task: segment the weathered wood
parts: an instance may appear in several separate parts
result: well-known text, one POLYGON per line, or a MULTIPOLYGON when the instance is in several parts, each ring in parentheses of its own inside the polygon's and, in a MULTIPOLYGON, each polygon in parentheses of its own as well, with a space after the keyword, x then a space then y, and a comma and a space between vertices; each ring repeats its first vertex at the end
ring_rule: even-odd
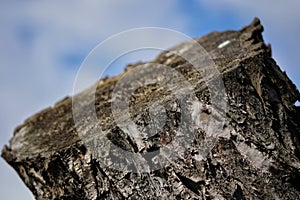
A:
POLYGON ((71 98, 66 98, 54 106, 43 111, 26 120, 23 125, 16 128, 9 145, 3 148, 2 156, 18 173, 37 199, 294 199, 300 199, 300 138, 300 108, 295 106, 295 102, 300 99, 300 95, 295 86, 271 57, 271 48, 264 43, 262 36, 263 27, 257 18, 251 24, 239 31, 215 32, 196 40, 202 45, 212 58, 212 62, 202 59, 201 65, 206 75, 201 74, 193 63, 189 63, 182 57, 196 58, 200 57, 189 41, 159 55, 154 61, 147 63, 139 63, 129 66, 124 74, 131 73, 133 82, 122 80, 122 75, 101 80, 97 85, 71 98), (121 94, 131 90, 134 86, 134 78, 154 83, 136 88, 130 98, 129 115, 125 115, 121 103, 124 99, 121 94), (164 83, 171 85, 171 89, 157 82, 168 70, 173 72, 172 78, 164 83), (97 118, 96 124, 91 118, 90 108, 95 106, 97 118), (152 67, 156 70, 150 71, 145 78, 141 78, 141 69, 146 71, 152 67), (120 94, 113 96, 115 87, 121 87, 120 94), (170 68, 155 68, 159 63, 170 68), (126 122, 132 122, 139 128, 133 128, 126 122), (96 88, 95 101, 92 97, 96 88), (217 72, 221 74, 208 74, 217 72), (173 74, 180 73, 178 77, 173 74), (151 131, 156 133, 149 135, 151 131), (186 86, 191 85, 192 89, 186 86))

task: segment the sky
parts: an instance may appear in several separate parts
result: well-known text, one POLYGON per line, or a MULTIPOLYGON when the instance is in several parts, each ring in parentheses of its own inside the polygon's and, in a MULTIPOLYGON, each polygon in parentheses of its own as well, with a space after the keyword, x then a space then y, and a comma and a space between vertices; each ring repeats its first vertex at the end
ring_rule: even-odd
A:
MULTIPOLYGON (((298 64, 300 53, 300 0, 275 1, 271 0, 260 1, 256 0, 186 0, 166 0, 162 1, 154 0, 149 1, 133 0, 108 0, 94 1, 90 0, 82 1, 77 0, 67 1, 20 1, 0 1, 0 97, 1 101, 0 108, 0 146, 7 144, 13 133, 14 128, 23 122, 26 118, 47 107, 51 106, 56 102, 68 95, 72 95, 74 81, 81 64, 92 49, 111 36, 130 29, 146 27, 158 27, 172 29, 185 34, 190 37, 200 37, 212 31, 221 31, 231 29, 239 29, 251 22, 254 17, 259 17, 265 28, 263 35, 266 43, 271 43, 273 56, 279 65, 300 89, 300 68, 298 64)), ((33 199, 32 195, 14 171, 4 160, 0 158, 0 198, 14 200, 20 199, 25 200, 33 199)), ((110 76, 118 74, 123 70, 125 64, 150 60, 159 53, 158 49, 129 54, 116 61, 105 74, 110 76)), ((112 48, 117 48, 125 44, 115 44, 112 48)), ((160 39, 156 34, 155 39, 160 39)), ((110 55, 102 55, 103 58, 110 55)))

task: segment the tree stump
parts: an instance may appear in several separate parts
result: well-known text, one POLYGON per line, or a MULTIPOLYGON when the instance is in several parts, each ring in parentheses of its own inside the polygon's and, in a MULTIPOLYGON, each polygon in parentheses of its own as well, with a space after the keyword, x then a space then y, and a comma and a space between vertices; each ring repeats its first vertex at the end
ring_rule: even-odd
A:
POLYGON ((214 32, 193 41, 188 41, 160 54, 155 60, 147 63, 138 63, 128 66, 123 74, 115 77, 102 79, 96 85, 72 97, 68 97, 26 120, 23 125, 17 127, 9 144, 3 148, 2 156, 16 171, 37 199, 293 199, 300 199, 300 116, 300 109, 294 103, 300 99, 300 95, 296 87, 271 57, 271 47, 264 43, 262 35, 263 27, 257 18, 251 24, 238 31, 214 32), (196 49, 197 45, 204 48, 196 49))

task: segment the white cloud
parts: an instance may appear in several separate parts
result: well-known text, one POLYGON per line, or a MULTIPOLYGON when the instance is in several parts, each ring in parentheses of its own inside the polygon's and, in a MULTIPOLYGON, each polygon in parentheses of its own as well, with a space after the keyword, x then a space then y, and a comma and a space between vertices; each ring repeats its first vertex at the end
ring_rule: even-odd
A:
MULTIPOLYGON (((45 103, 41 103, 46 96, 46 104, 53 103, 54 99, 61 98, 65 95, 71 93, 72 86, 77 66, 71 68, 61 59, 66 55, 80 53, 81 56, 88 53, 92 48, 107 37, 111 35, 130 28, 145 26, 155 26, 172 27, 178 29, 183 29, 183 21, 184 17, 178 15, 176 11, 174 2, 170 0, 162 2, 155 1, 149 2, 142 2, 137 0, 127 1, 87 1, 84 3, 78 0, 72 1, 59 1, 59 3, 51 1, 36 1, 4 3, 0 8, 1 25, 0 40, 0 58, 1 81, 4 82, 0 86, 3 96, 14 96, 13 98, 22 99, 17 106, 20 110, 29 104, 37 106, 35 110, 45 107, 45 103), (11 93, 6 95, 5 92, 11 93)), ((14 107, 17 105, 2 105, 3 109, 9 111, 9 107, 14 107)), ((28 108, 28 114, 32 113, 32 108, 28 108)), ((2 104, 11 104, 8 102, 2 101, 2 104)))

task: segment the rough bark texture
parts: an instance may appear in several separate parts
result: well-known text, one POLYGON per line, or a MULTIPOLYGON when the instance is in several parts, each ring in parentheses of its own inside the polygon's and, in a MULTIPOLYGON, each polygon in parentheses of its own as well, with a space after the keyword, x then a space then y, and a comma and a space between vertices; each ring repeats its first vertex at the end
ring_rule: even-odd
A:
MULTIPOLYGON (((161 130, 154 135, 138 139, 132 136, 131 129, 127 132, 115 122, 111 107, 113 90, 122 76, 103 79, 97 85, 95 102, 89 100, 92 94, 91 89, 77 95, 82 115, 82 126, 75 127, 72 110, 72 98, 68 98, 26 120, 23 125, 17 127, 9 145, 3 148, 2 157, 14 168, 37 199, 292 199, 300 199, 300 108, 295 106, 295 102, 300 99, 299 91, 271 57, 271 48, 265 44, 261 34, 264 29, 257 18, 250 25, 238 31, 214 32, 197 40, 211 56, 221 75, 225 89, 225 98, 227 105, 226 109, 212 107, 211 99, 213 94, 200 74, 186 60, 172 52, 184 51, 189 54, 189 41, 160 54, 153 62, 148 63, 149 67, 157 63, 169 66, 182 74, 184 78, 195 86, 193 90, 197 99, 191 101, 187 97, 187 112, 183 113, 184 108, 180 107, 178 100, 169 93, 177 89, 176 87, 169 90, 158 84, 151 84, 137 89, 131 97, 130 116, 137 125, 153 124, 154 128, 160 116, 153 117, 149 116, 149 109, 153 103, 159 101, 167 117, 161 130), (188 147, 182 152, 175 146, 177 157, 160 166, 161 162, 155 163, 156 169, 137 173, 142 166, 120 164, 122 171, 109 166, 109 162, 102 159, 107 151, 113 152, 113 145, 103 148, 102 141, 103 136, 117 146, 129 152, 143 155, 139 158, 142 164, 146 152, 160 152, 159 149, 171 143, 180 134, 185 135, 184 130, 195 132, 188 147), (225 120, 217 137, 212 137, 199 123, 216 121, 221 115, 225 120), (84 125, 89 119, 86 107, 94 102, 101 131, 84 125), (183 115, 195 123, 182 123, 183 129, 178 128, 183 115), (214 116, 213 109, 218 110, 219 116, 214 116)), ((145 63, 138 63, 127 67, 125 73, 131 71, 145 63)), ((166 154, 159 159, 167 159, 173 154, 166 154)), ((153 74, 152 81, 159 78, 159 74, 153 74)), ((123 89, 131 88, 130 84, 123 89)), ((138 131, 146 132, 143 128, 138 131)), ((218 126, 212 122, 211 126, 218 126)))

